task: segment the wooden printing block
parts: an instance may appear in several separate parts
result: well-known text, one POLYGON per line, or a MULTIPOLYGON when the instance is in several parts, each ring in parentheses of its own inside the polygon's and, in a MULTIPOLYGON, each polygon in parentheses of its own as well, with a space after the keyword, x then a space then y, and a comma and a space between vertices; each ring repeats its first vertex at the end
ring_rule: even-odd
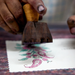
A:
POLYGON ((29 21, 29 23, 28 21, 23 32, 22 44, 24 45, 25 44, 31 44, 44 43, 52 42, 52 37, 48 28, 47 23, 39 22, 33 22, 29 21))
POLYGON ((71 29, 71 28, 75 27, 75 15, 74 15, 70 17, 67 21, 70 31, 71 29))

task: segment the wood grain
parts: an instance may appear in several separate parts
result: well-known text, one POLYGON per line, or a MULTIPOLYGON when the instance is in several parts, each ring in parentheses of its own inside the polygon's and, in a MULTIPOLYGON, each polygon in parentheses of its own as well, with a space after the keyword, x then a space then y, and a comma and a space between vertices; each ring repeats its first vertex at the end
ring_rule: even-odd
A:
POLYGON ((47 23, 41 22, 32 22, 31 21, 27 22, 27 23, 24 30, 23 35, 22 42, 23 46, 25 44, 29 44, 42 43, 52 42, 52 37, 47 25, 47 23))

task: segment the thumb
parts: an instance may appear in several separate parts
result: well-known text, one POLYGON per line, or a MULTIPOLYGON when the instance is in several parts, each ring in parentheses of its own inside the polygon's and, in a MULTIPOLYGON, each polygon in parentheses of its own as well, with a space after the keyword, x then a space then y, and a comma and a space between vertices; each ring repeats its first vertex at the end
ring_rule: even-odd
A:
POLYGON ((71 33, 74 34, 75 34, 75 15, 74 15, 70 17, 67 22, 71 33))
POLYGON ((43 14, 44 15, 46 13, 47 9, 44 4, 42 0, 20 0, 24 3, 28 3, 34 7, 34 8, 39 14, 43 14))

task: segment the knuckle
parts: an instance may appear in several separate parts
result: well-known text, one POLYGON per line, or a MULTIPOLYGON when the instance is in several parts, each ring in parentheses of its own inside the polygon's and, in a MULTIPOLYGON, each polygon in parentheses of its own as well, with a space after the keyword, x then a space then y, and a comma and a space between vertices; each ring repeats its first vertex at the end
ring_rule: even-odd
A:
POLYGON ((24 11, 19 11, 18 14, 15 15, 16 20, 19 25, 25 25, 25 18, 23 12, 24 11))
POLYGON ((5 19, 7 23, 13 23, 14 21, 14 17, 12 16, 6 16, 5 19))
POLYGON ((20 10, 19 10, 17 15, 16 13, 16 19, 21 18, 23 16, 23 12, 20 10))
POLYGON ((0 27, 5 27, 6 25, 2 22, 4 21, 0 21, 0 27))
POLYGON ((30 4, 35 4, 36 1, 34 0, 28 0, 30 4))

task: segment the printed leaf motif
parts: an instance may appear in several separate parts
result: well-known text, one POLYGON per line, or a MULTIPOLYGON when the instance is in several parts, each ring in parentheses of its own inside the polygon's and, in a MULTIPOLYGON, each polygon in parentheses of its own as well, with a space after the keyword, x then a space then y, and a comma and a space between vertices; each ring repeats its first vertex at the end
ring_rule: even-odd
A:
POLYGON ((34 50, 31 49, 29 50, 28 51, 28 52, 32 52, 34 50))
POLYGON ((35 54, 31 56, 33 56, 33 58, 37 58, 38 55, 35 54))
POLYGON ((26 53, 27 55, 31 55, 31 53, 26 53))
POLYGON ((33 53, 37 53, 34 51, 33 49, 33 53))
POLYGON ((38 55, 35 55, 37 54, 33 55, 35 57, 38 55))
POLYGON ((29 58, 21 58, 23 59, 19 59, 19 61, 24 61, 28 59, 29 58))
POLYGON ((21 46, 21 44, 16 44, 16 46, 21 46))
POLYGON ((23 49, 19 52, 24 52, 29 51, 27 49, 23 49))
POLYGON ((17 49, 22 49, 22 47, 14 47, 17 49))
POLYGON ((26 56, 26 58, 31 58, 31 56, 26 56))
POLYGON ((27 56, 27 54, 19 54, 22 56, 27 56))
POLYGON ((36 44, 33 46, 35 46, 39 47, 40 45, 41 44, 36 44))

